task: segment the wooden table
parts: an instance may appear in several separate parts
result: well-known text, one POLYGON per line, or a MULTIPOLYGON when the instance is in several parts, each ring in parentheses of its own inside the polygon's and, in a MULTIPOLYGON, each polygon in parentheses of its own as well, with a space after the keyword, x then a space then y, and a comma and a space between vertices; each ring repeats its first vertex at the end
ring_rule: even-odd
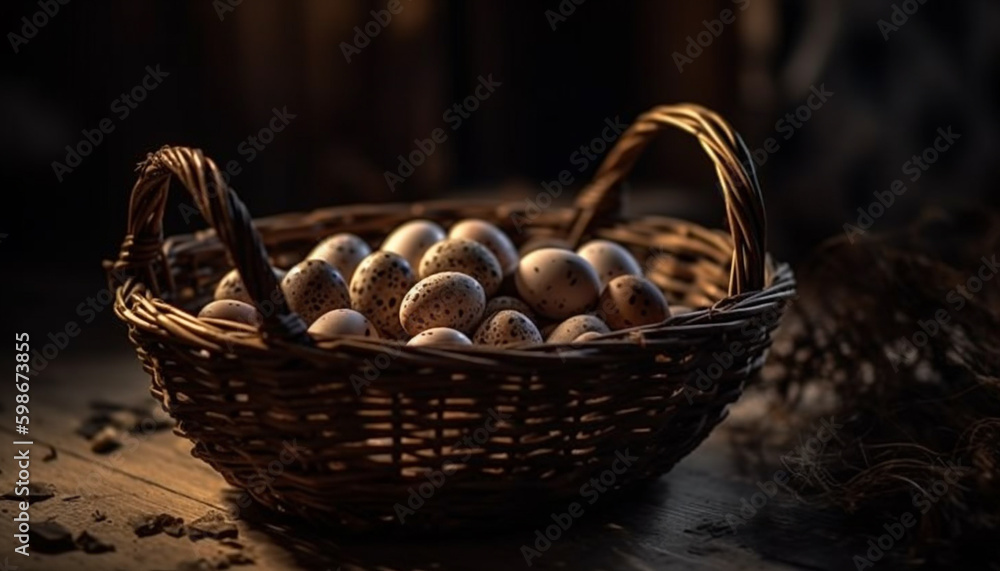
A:
MULTIPOLYGON (((130 521, 143 514, 170 514, 190 522, 212 511, 225 512, 236 494, 215 471, 189 454, 190 443, 165 430, 132 439, 114 454, 96 454, 87 440, 75 432, 95 401, 152 403, 147 391, 148 379, 139 367, 121 326, 101 321, 54 360, 31 384, 31 481, 54 485, 55 497, 32 504, 30 512, 34 525, 50 518, 77 535, 84 530, 114 547, 114 551, 94 555, 77 550, 54 555, 33 552, 30 559, 14 554, 12 545, 0 555, 0 569, 44 570, 150 570, 232 568, 247 569, 392 570, 502 570, 527 568, 520 547, 534 542, 534 530, 552 522, 542 517, 534 527, 479 537, 402 540, 376 536, 350 537, 283 520, 257 509, 243 510, 235 543, 208 538, 197 541, 164 533, 138 538, 130 521), (95 522, 96 510, 107 516, 95 522)), ((817 512, 780 493, 734 534, 725 517, 739 512, 741 501, 757 491, 755 480, 738 475, 724 425, 706 443, 666 476, 640 491, 604 497, 541 556, 532 560, 532 569, 589 570, 746 569, 849 569, 852 555, 863 551, 866 538, 850 536, 840 514, 817 512)), ((16 475, 12 460, 15 454, 11 387, 4 387, 0 491, 11 492, 16 475)), ((10 545, 17 507, 14 501, 0 501, 3 544, 10 545)))

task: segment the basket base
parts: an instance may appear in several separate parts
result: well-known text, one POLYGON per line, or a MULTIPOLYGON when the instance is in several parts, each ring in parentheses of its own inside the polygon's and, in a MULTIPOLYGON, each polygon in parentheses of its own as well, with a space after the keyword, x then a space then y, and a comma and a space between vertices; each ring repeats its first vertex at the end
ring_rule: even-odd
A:
POLYGON ((524 482, 520 484, 501 480, 490 482, 452 477, 428 475, 404 489, 397 481, 380 486, 367 485, 352 492, 343 490, 326 495, 296 489, 280 490, 273 487, 251 486, 236 479, 232 472, 212 461, 215 457, 196 446, 192 453, 208 463, 224 475, 229 483, 242 490, 234 491, 232 502, 235 517, 258 513, 264 522, 284 521, 290 525, 300 525, 304 522, 320 525, 327 530, 342 534, 389 534, 395 536, 457 535, 510 530, 542 521, 552 513, 567 512, 574 502, 590 511, 590 505, 606 503, 605 496, 638 491, 668 472, 682 459, 699 446, 726 414, 720 409, 711 427, 704 426, 684 442, 638 450, 616 451, 609 462, 597 464, 585 473, 577 470, 546 482, 524 482))

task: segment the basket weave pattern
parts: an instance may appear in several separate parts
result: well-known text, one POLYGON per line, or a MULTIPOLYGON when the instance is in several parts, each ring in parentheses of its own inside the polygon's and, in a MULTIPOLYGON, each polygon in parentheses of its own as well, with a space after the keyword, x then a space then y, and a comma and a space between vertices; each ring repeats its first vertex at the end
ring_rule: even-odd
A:
POLYGON ((115 309, 152 380, 152 393, 178 422, 176 432, 195 443, 193 453, 268 507, 359 530, 397 524, 397 510, 432 472, 446 468, 447 479, 405 523, 421 530, 492 524, 537 512, 540 506, 578 496, 580 486, 610 467, 621 451, 637 458, 615 484, 625 485, 665 473, 708 435, 764 361, 774 327, 795 287, 789 268, 770 264, 764 249, 766 221, 752 160, 738 136, 716 114, 692 105, 653 108, 628 129, 572 208, 549 208, 532 217, 519 205, 461 201, 340 207, 253 220, 210 159, 190 148, 166 147, 146 158, 132 193, 128 230, 118 260, 107 265, 116 294, 115 309), (447 224, 470 216, 493 221, 520 243, 535 237, 561 237, 575 244, 590 238, 608 238, 629 247, 672 303, 708 308, 674 316, 660 324, 620 331, 583 344, 493 347, 404 347, 394 342, 350 337, 316 344, 305 335, 305 323, 286 308, 270 265, 294 265, 318 240, 337 232, 352 232, 376 244, 393 227, 418 216, 447 224), (621 184, 651 137, 669 126, 694 134, 714 165, 726 202, 729 234, 668 217, 619 218, 621 184), (190 314, 210 298, 216 282, 235 264, 252 296, 264 308, 265 321, 259 330, 233 323, 199 319, 190 314), (162 220, 171 180, 188 190, 212 230, 163 240, 162 220), (740 353, 707 388, 697 382, 718 352, 740 353), (512 215, 530 222, 514 233, 512 215))

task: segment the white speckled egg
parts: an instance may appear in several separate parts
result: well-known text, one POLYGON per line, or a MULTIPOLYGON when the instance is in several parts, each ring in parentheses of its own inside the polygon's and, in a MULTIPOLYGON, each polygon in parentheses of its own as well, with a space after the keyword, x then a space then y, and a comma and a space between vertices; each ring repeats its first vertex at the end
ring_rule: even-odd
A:
POLYGON ((299 315, 309 325, 325 313, 350 306, 350 298, 347 286, 340 274, 328 262, 313 259, 303 261, 292 268, 281 282, 281 288, 290 309, 299 315))
POLYGON ((561 322, 559 321, 550 321, 540 322, 536 321, 536 325, 538 326, 543 338, 543 339, 547 338, 551 335, 561 322))
POLYGON ((499 296, 489 300, 486 305, 483 315, 484 320, 488 318, 499 311, 508 309, 517 311, 523 314, 537 324, 535 314, 526 303, 516 297, 510 296, 499 296))
POLYGON ((369 245, 358 236, 348 233, 341 233, 332 236, 322 241, 307 255, 305 259, 320 259, 330 264, 338 271, 346 282, 350 282, 357 267, 363 259, 371 253, 369 245))
MULTIPOLYGON (((225 300, 227 299, 241 301, 249 304, 253 303, 237 269, 234 268, 228 272, 216 286, 213 297, 216 300, 225 300)), ((275 273, 279 283, 285 277, 286 272, 278 268, 272 268, 275 273)))
POLYGON ((590 315, 578 315, 569 318, 558 325, 547 338, 547 343, 568 343, 573 341, 578 337, 587 332, 593 332, 601 334, 605 334, 610 332, 609 327, 600 318, 590 315))
POLYGON ((435 327, 448 327, 468 334, 480 321, 485 305, 485 294, 481 285, 472 277, 456 272, 443 272, 427 277, 416 284, 404 297, 399 312, 399 319, 404 329, 408 334, 413 335, 435 327))
POLYGON ((617 330, 661 322, 670 315, 666 300, 659 288, 646 278, 630 275, 622 275, 610 281, 604 289, 600 297, 598 314, 613 330, 617 330))
POLYGON ((446 238, 445 232, 441 226, 428 220, 414 220, 398 227, 386 237, 381 246, 380 250, 397 254, 407 260, 411 268, 417 270, 424 254, 432 245, 446 238))
POLYGON ((431 246, 423 256, 418 274, 421 279, 443 272, 459 272, 472 277, 479 282, 487 296, 495 294, 499 288, 502 280, 502 273, 500 265, 495 256, 483 245, 475 241, 458 238, 442 240, 431 246))
POLYGON ((412 338, 407 344, 411 346, 446 345, 471 345, 472 341, 463 333, 454 329, 443 327, 437 327, 423 331, 412 338))
POLYGON ((235 300, 226 299, 213 301, 204 306, 198 314, 198 318, 209 318, 225 320, 257 326, 259 326, 263 319, 258 310, 251 304, 235 300))
POLYGON ((341 336, 358 336, 376 339, 380 337, 374 325, 362 314, 351 309, 344 308, 331 311, 324 314, 311 324, 308 329, 308 333, 315 339, 331 338, 341 336))
POLYGON ((551 248, 546 248, 532 252, 523 258, 515 275, 517 289, 520 296, 539 315, 553 319, 563 319, 586 312, 596 304, 600 291, 600 281, 593 267, 583 258, 571 251, 551 248))
POLYGON ((602 287, 611 280, 621 275, 635 275, 642 276, 643 272, 640 265, 627 249, 616 243, 606 240, 593 240, 578 248, 577 253, 592 265, 600 278, 602 287))
POLYGON ((514 310, 502 310, 485 320, 479 327, 474 337, 474 343, 483 345, 500 346, 517 343, 542 343, 542 337, 534 323, 525 315, 514 310))
POLYGON ((554 237, 536 237, 528 240, 519 249, 520 256, 524 257, 533 252, 541 249, 552 248, 572 251, 572 247, 570 243, 563 239, 554 237))
POLYGON ((374 252, 364 259, 357 268, 350 284, 351 307, 371 320, 384 338, 400 339, 407 337, 399 320, 399 308, 403 298, 416 282, 416 277, 409 263, 398 254, 387 252, 374 252))
POLYGON ((500 265, 502 273, 505 277, 516 271, 519 259, 518 251, 511 240, 500 228, 486 221, 477 219, 468 219, 457 222, 449 231, 449 238, 460 238, 475 241, 485 246, 496 258, 500 265))
POLYGON ((588 342, 600 337, 605 334, 595 331, 588 331, 573 339, 572 343, 581 343, 588 342))

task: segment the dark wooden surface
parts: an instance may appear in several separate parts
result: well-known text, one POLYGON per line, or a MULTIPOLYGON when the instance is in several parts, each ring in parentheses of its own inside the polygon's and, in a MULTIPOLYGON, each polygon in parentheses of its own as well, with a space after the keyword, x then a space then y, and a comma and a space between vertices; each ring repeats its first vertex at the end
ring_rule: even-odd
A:
MULTIPOLYGON (((240 512, 238 547, 212 539, 198 541, 161 534, 140 539, 128 521, 142 514, 168 513, 190 522, 211 511, 227 512, 237 494, 212 469, 190 455, 190 444, 167 430, 137 437, 114 454, 97 454, 76 430, 91 411, 91 402, 150 403, 147 378, 139 368, 121 327, 104 324, 59 356, 32 383, 31 433, 32 481, 55 485, 56 497, 33 504, 30 513, 34 523, 52 519, 77 534, 84 530, 116 546, 113 552, 91 555, 78 550, 56 555, 33 553, 29 560, 5 549, 0 557, 24 570, 161 570, 215 568, 235 553, 241 569, 417 570, 512 569, 527 568, 519 547, 534 542, 534 530, 552 523, 544 516, 535 525, 515 527, 507 531, 468 536, 406 539, 381 536, 352 537, 283 519, 252 508, 240 512), (107 514, 105 521, 94 521, 95 509, 107 514), (52 447, 56 458, 42 461, 52 447)), ((779 494, 734 533, 726 523, 726 514, 738 513, 742 499, 756 492, 755 479, 740 475, 724 424, 705 444, 670 473, 644 489, 602 496, 546 553, 532 561, 532 569, 609 570, 728 569, 847 569, 867 538, 853 536, 839 514, 814 511, 787 494, 779 494)), ((4 492, 12 490, 16 472, 11 461, 14 451, 9 388, 4 388, 0 485, 4 492)), ((0 535, 7 546, 11 543, 15 502, 1 501, 0 535)))

